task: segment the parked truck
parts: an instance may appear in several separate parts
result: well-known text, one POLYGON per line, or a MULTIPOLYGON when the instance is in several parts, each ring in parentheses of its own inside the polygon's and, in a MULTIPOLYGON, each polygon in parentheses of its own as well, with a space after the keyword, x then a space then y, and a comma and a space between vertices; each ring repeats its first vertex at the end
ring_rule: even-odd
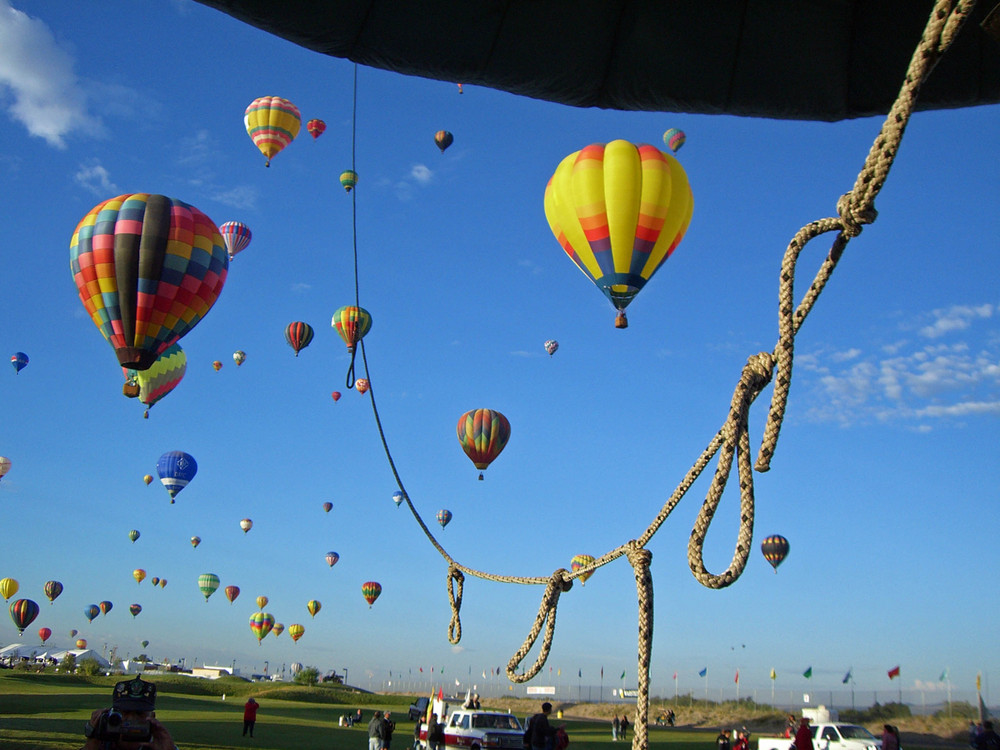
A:
MULTIPOLYGON (((453 710, 441 723, 444 725, 445 747, 449 750, 523 750, 523 741, 524 729, 515 715, 504 712, 462 708, 453 710)), ((427 726, 425 721, 421 726, 420 739, 426 749, 427 726)), ((435 708, 439 707, 435 700, 435 708)))
MULTIPOLYGON (((814 750, 881 750, 882 742, 862 726, 847 723, 833 722, 820 722, 809 725, 814 750)), ((790 750, 793 746, 794 738, 780 737, 760 737, 757 741, 757 750, 790 750)))

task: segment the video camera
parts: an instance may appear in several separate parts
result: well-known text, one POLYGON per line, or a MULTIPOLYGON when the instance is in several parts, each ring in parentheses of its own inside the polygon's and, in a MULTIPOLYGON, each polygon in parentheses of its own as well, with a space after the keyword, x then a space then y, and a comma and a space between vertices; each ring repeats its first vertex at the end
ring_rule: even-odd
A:
POLYGON ((113 693, 112 707, 102 712, 96 726, 88 722, 85 728, 85 736, 103 741, 147 742, 152 739, 152 729, 149 717, 155 709, 156 684, 143 681, 139 676, 131 680, 121 681, 116 684, 113 693))

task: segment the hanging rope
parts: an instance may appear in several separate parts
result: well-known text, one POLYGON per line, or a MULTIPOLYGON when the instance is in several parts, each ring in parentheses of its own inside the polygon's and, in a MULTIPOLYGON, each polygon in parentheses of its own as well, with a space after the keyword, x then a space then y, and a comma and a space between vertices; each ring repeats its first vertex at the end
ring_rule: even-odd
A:
MULTIPOLYGON (((974 8, 975 0, 937 0, 911 60, 902 88, 878 134, 852 190, 837 201, 837 216, 808 223, 793 237, 784 254, 779 279, 778 340, 773 350, 750 356, 739 378, 726 420, 640 537, 604 554, 589 565, 573 572, 560 568, 548 577, 504 576, 476 570, 454 560, 432 534, 413 505, 395 466, 378 412, 373 384, 369 392, 376 425, 394 478, 420 528, 448 565, 448 595, 452 613, 447 635, 451 644, 461 641, 460 612, 466 575, 496 582, 546 586, 530 633, 507 664, 506 673, 511 682, 522 683, 534 677, 545 663, 552 644, 559 596, 571 589, 573 580, 626 555, 635 573, 638 603, 638 695, 633 750, 647 750, 649 671, 653 629, 653 588, 650 570, 651 553, 644 548, 717 453, 718 459, 714 475, 691 533, 688 546, 688 564, 695 578, 707 588, 724 588, 737 580, 745 568, 752 545, 754 514, 753 471, 766 472, 774 455, 791 387, 795 337, 832 274, 849 241, 877 218, 874 202, 888 176, 921 87, 974 8), (725 571, 715 575, 706 569, 703 557, 704 542, 730 476, 735 458, 739 480, 740 522, 732 560, 725 571), (794 281, 800 255, 810 241, 829 232, 836 232, 831 248, 798 306, 794 302, 794 281), (774 389, 755 464, 750 464, 749 407, 774 378, 774 389), (544 636, 535 663, 519 675, 516 671, 544 629, 544 636)), ((363 340, 359 344, 366 378, 368 367, 363 340)), ((357 235, 355 218, 355 281, 357 302, 357 235)), ((357 69, 355 65, 355 119, 357 99, 357 69)), ((352 169, 354 155, 354 132, 352 123, 352 169)), ((353 378, 354 355, 348 377, 353 378)))

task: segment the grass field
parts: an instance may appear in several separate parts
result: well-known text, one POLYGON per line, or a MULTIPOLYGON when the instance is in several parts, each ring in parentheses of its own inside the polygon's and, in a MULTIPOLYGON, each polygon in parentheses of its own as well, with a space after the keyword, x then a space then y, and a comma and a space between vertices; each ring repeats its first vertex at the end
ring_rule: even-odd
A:
MULTIPOLYGON (((308 687, 289 684, 250 683, 237 679, 203 680, 174 676, 157 676, 157 717, 167 726, 180 750, 226 750, 251 747, 273 750, 367 750, 367 722, 374 709, 390 710, 398 723, 392 742, 393 750, 411 750, 414 723, 405 719, 412 696, 380 695, 357 692, 339 687, 308 687), (242 737, 242 709, 251 694, 260 704, 254 740, 242 737), (339 716, 363 710, 363 724, 350 728, 338 726, 339 716)), ((0 676, 0 749, 5 750, 76 750, 84 744, 83 727, 94 709, 109 707, 112 687, 121 677, 94 677, 6 672, 0 676)), ((649 727, 649 746, 656 750, 714 750, 718 726, 685 726, 683 718, 678 728, 649 727)), ((568 708, 567 719, 554 721, 554 725, 565 724, 570 737, 570 750, 628 750, 629 743, 612 743, 607 720, 578 717, 568 708)), ((910 735, 902 725, 905 748, 958 748, 962 745, 915 725, 910 735)), ((512 710, 520 717, 533 711, 534 702, 519 701, 512 710)), ((734 716, 717 720, 728 726, 755 725, 734 716)))

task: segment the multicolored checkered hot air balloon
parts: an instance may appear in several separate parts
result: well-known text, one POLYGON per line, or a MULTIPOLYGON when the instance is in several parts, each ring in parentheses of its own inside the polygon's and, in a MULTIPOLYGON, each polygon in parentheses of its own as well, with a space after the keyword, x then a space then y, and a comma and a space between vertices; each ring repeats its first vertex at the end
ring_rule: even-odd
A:
POLYGON ((120 365, 137 370, 148 370, 162 353, 192 329, 214 305, 226 281, 229 259, 217 226, 204 213, 186 203, 160 195, 143 193, 121 195, 98 204, 80 221, 70 240, 70 266, 82 303, 98 329, 115 350, 120 365))
POLYGON ((181 451, 170 451, 165 453, 158 459, 156 468, 162 484, 167 490, 173 504, 177 494, 187 486, 197 473, 197 463, 191 455, 181 451))
POLYGON ((313 328, 308 324, 300 321, 296 321, 287 325, 284 333, 286 342, 292 347, 297 358, 300 351, 309 345, 313 338, 314 334, 313 328))
POLYGON ((437 512, 436 517, 438 522, 442 528, 446 527, 452 519, 453 515, 451 511, 446 509, 442 509, 437 512))
POLYGON ((786 557, 789 551, 790 547, 788 540, 780 535, 772 535, 763 540, 761 547, 762 553, 769 564, 773 567, 776 573, 778 567, 786 557))
POLYGON ((271 159, 282 150, 297 136, 301 126, 301 117, 298 108, 288 100, 279 97, 269 96, 255 99, 246 109, 244 119, 245 128, 254 143, 267 159, 265 166, 269 167, 271 159))
POLYGON ((608 298, 618 311, 616 327, 627 327, 625 309, 682 240, 693 214, 693 198, 685 171, 674 157, 650 145, 634 145, 622 139, 606 144, 593 144, 566 157, 555 170, 545 190, 544 210, 552 232, 569 257, 608 298))
POLYGON ((380 595, 382 591, 380 583, 373 581, 369 581, 362 584, 362 592, 363 596, 368 603, 370 608, 380 595))
POLYGON ((219 229, 230 260, 236 255, 248 246, 252 238, 252 233, 248 226, 241 222, 235 221, 228 221, 221 225, 219 229))
MULTIPOLYGON (((595 562, 595 558, 590 555, 583 554, 579 555, 575 555, 571 561, 571 568, 573 572, 575 572, 591 565, 595 562)), ((594 571, 589 572, 578 575, 581 585, 585 585, 585 583, 593 573, 594 571)))
POLYGON ((457 437, 464 451, 480 471, 479 480, 483 479, 483 471, 501 453, 509 440, 511 429, 509 422, 502 413, 489 409, 477 409, 465 413, 459 419, 457 425, 457 437))
POLYGON ((349 305, 341 307, 335 311, 331 324, 345 342, 349 353, 354 353, 355 345, 371 330, 372 318, 368 311, 360 307, 349 305))
POLYGON ((166 349, 147 370, 137 370, 122 367, 127 380, 134 380, 139 387, 138 400, 146 406, 144 417, 148 418, 149 408, 169 394, 180 382, 186 373, 187 361, 186 355, 178 344, 174 344, 166 349))

